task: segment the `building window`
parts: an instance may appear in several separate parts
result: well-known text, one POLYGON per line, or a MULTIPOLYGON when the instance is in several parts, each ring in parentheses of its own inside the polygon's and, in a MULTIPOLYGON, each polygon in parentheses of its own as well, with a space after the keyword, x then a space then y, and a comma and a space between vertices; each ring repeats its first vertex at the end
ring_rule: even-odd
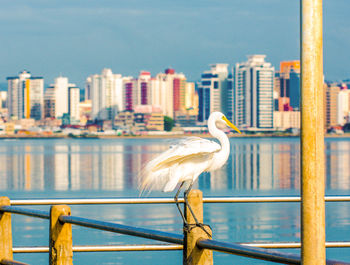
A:
POLYGON ((214 81, 214 89, 218 89, 219 86, 218 81, 214 81))

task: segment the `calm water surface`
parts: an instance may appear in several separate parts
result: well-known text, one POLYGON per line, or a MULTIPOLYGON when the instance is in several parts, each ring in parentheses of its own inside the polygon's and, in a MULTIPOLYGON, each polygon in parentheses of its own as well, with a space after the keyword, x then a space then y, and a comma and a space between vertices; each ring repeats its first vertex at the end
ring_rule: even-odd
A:
MULTIPOLYGON (((31 198, 137 197, 139 193, 137 175, 143 164, 173 144, 177 140, 159 139, 132 139, 98 140, 64 139, 60 140, 0 140, 0 184, 1 196, 8 196, 12 199, 31 198)), ((194 186, 202 190, 205 196, 241 196, 299 195, 300 177, 299 138, 233 138, 231 142, 231 155, 225 167, 211 174, 203 174, 194 186)), ((257 203, 253 204, 205 204, 205 223, 210 223, 214 234, 214 239, 230 242, 283 242, 300 241, 299 207, 297 203, 257 203)), ((73 215, 178 233, 182 231, 182 222, 175 205, 107 205, 105 206, 71 206, 73 215)), ((326 139, 326 194, 331 195, 337 194, 348 195, 350 187, 350 139, 326 139)), ((182 253, 178 251, 161 252, 75 253, 73 264, 182 264, 182 253)), ((13 216, 14 246, 41 246, 48 245, 48 221, 15 215, 13 216)), ((350 203, 326 203, 327 241, 349 241, 350 225, 350 203)), ((73 226, 73 240, 75 245, 112 244, 155 244, 153 241, 73 226)), ((215 264, 268 264, 270 263, 219 253, 214 253, 215 264)), ((15 254, 15 259, 32 264, 47 264, 48 254, 15 254)), ((331 249, 326 252, 328 258, 350 261, 350 249, 331 249)), ((151 197, 173 197, 173 193, 152 192, 151 197)), ((47 205, 35 208, 48 210, 47 205)), ((298 252, 298 250, 286 250, 290 252, 298 252)))

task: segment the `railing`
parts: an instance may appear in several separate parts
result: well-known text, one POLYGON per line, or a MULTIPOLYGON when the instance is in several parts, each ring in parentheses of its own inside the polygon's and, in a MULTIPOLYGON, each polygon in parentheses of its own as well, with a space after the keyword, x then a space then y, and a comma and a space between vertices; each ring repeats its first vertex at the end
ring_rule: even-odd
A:
MULTIPOLYGON (((186 232, 182 235, 149 229, 135 227, 80 217, 71 216, 69 207, 65 205, 57 205, 51 206, 50 212, 20 207, 17 205, 90 204, 135 204, 174 203, 174 199, 162 198, 106 199, 60 199, 18 200, 10 200, 4 196, 0 200, 0 248, 0 264, 25 264, 13 260, 13 253, 37 253, 50 252, 50 264, 72 264, 73 252, 127 251, 168 250, 183 250, 183 258, 184 264, 212 264, 212 250, 219 251, 252 258, 287 264, 301 264, 301 255, 284 253, 263 248, 300 248, 300 242, 286 243, 281 242, 275 243, 245 243, 237 244, 220 242, 211 239, 198 227, 186 232), (12 247, 11 220, 11 214, 18 214, 50 220, 50 242, 49 247, 12 247), (109 246, 72 246, 71 224, 122 234, 155 240, 172 244, 155 245, 109 246)), ((202 223, 203 218, 203 208, 202 203, 225 203, 290 202, 300 202, 300 197, 214 197, 202 199, 201 191, 193 190, 189 195, 189 202, 202 223)), ((350 201, 350 196, 328 196, 324 199, 329 202, 350 201)), ((350 242, 327 242, 326 247, 350 247, 350 242)), ((327 264, 350 264, 349 263, 327 260, 327 264)), ((193 222, 192 216, 185 211, 186 217, 189 222, 193 222)))

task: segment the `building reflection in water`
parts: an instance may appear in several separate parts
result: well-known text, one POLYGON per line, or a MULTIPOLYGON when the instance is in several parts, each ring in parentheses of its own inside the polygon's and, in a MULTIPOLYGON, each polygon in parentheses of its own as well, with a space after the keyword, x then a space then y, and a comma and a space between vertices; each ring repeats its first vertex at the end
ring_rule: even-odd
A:
MULTIPOLYGON (((104 141, 92 140, 32 141, 21 140, 8 142, 4 141, 0 144, 0 190, 89 190, 133 190, 138 188, 137 176, 145 163, 169 147, 168 142, 163 140, 134 141, 136 140, 128 140, 104 141)), ((231 154, 228 161, 224 167, 216 172, 202 174, 195 186, 203 189, 220 190, 252 190, 299 189, 300 179, 299 141, 295 139, 246 139, 231 139, 231 154)), ((350 140, 326 140, 326 166, 327 180, 326 185, 328 189, 350 189, 350 140)))
POLYGON ((326 143, 326 171, 327 179, 326 184, 328 189, 341 189, 339 190, 346 189, 344 190, 350 189, 350 141, 330 141, 326 143))

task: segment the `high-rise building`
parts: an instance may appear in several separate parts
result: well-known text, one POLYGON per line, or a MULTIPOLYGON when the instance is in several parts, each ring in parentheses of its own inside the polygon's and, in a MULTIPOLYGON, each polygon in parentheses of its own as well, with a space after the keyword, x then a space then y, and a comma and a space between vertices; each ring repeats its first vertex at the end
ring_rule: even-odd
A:
POLYGON ((234 84, 233 85, 234 89, 233 94, 233 104, 234 112, 233 110, 234 123, 241 128, 250 128, 269 129, 273 128, 273 111, 274 103, 273 99, 274 79, 274 67, 272 67, 270 63, 265 62, 265 55, 252 55, 248 57, 248 62, 237 63, 233 69, 234 84))
POLYGON ((211 70, 203 72, 201 76, 201 80, 198 86, 199 110, 198 121, 205 121, 208 119, 211 112, 218 111, 222 112, 227 115, 230 110, 227 109, 227 104, 232 98, 228 92, 228 86, 229 82, 228 77, 228 64, 211 64, 211 70))
POLYGON ((65 114, 68 113, 68 109, 69 91, 69 87, 74 85, 69 84, 68 78, 60 76, 55 79, 55 83, 50 86, 54 88, 55 100, 55 116, 56 118, 61 117, 65 114))
POLYGON ((80 99, 79 100, 80 94, 80 90, 75 84, 69 83, 68 78, 60 76, 60 77, 55 78, 55 83, 50 85, 45 91, 44 100, 44 117, 61 118, 65 115, 67 115, 74 119, 79 119, 79 112, 78 106, 80 99), (75 112, 72 116, 72 108, 75 112), (73 93, 71 92, 71 88, 75 92, 73 93), (75 103, 75 106, 70 105, 75 103))
POLYGON ((338 125, 337 115, 338 95, 340 91, 340 87, 336 84, 324 84, 325 95, 324 99, 325 115, 325 124, 326 128, 327 128, 338 125))
POLYGON ((44 118, 51 118, 55 117, 55 102, 56 104, 55 95, 55 90, 53 86, 51 86, 47 88, 44 94, 44 118))
POLYGON ((300 93, 301 95, 300 86, 300 68, 298 73, 295 69, 291 69, 290 73, 289 74, 289 88, 290 106, 295 110, 300 110, 300 93))
POLYGON ((290 106, 295 110, 300 110, 300 63, 299 59, 294 61, 282 61, 280 64, 280 70, 275 76, 275 90, 279 88, 279 97, 290 98, 290 106))
POLYGON ((151 76, 150 72, 145 71, 141 71, 139 76, 137 80, 137 90, 140 92, 136 94, 139 96, 138 97, 137 101, 137 105, 146 105, 151 104, 151 76))
POLYGON ((154 100, 151 105, 156 105, 161 107, 163 114, 172 118, 176 118, 176 114, 180 113, 185 111, 186 91, 186 85, 187 83, 185 75, 181 73, 176 73, 174 69, 166 69, 164 73, 160 73, 156 75, 152 82, 152 99, 154 100))
POLYGON ((291 89, 290 84, 290 74, 293 70, 294 73, 299 73, 300 75, 300 63, 299 59, 294 61, 284 61, 280 62, 280 72, 279 70, 280 78, 280 96, 283 97, 290 97, 290 93, 291 89))
POLYGON ((7 77, 8 85, 8 104, 9 117, 15 117, 19 119, 26 118, 33 118, 37 120, 41 119, 43 115, 43 107, 44 81, 42 77, 35 77, 31 76, 30 72, 21 71, 18 76, 14 77, 7 77))
POLYGON ((133 111, 136 106, 141 105, 153 105, 153 92, 154 80, 151 76, 151 73, 147 71, 141 71, 138 78, 128 77, 123 77, 123 104, 126 108, 122 110, 133 111))
POLYGON ((124 110, 128 111, 132 111, 137 104, 138 95, 137 84, 137 80, 132 77, 123 77, 123 101, 123 105, 125 106, 124 110))
POLYGON ((113 119, 117 112, 124 109, 123 102, 123 80, 121 74, 113 74, 111 69, 104 68, 102 71, 101 75, 96 74, 91 76, 87 78, 86 83, 86 87, 88 87, 92 103, 92 119, 104 120, 108 120, 113 119))
POLYGON ((80 90, 78 87, 74 86, 70 86, 69 88, 68 107, 68 112, 71 121, 76 121, 76 122, 80 121, 79 103, 80 101, 80 90))
POLYGON ((85 84, 84 99, 85 100, 91 100, 91 77, 88 77, 86 80, 85 84))
POLYGON ((187 82, 186 86, 185 99, 185 107, 188 113, 192 115, 198 115, 198 94, 195 88, 195 83, 193 82, 187 82))
POLYGON ((338 94, 337 103, 337 121, 338 125, 343 125, 348 122, 349 122, 350 112, 350 104, 349 106, 350 98, 350 90, 348 90, 346 86, 343 86, 339 92, 338 94))
POLYGON ((0 91, 0 110, 5 109, 7 109, 7 91, 0 91))

